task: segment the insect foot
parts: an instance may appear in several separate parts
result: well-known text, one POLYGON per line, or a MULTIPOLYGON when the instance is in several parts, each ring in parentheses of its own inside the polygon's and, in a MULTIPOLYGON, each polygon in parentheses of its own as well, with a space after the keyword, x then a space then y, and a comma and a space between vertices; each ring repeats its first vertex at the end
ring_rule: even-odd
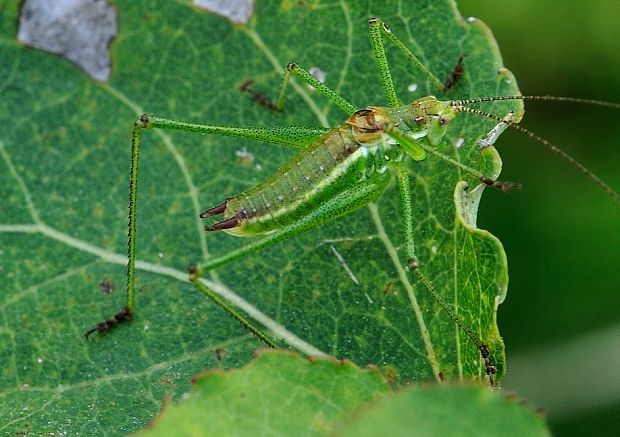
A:
POLYGON ((478 339, 478 338, 470 328, 466 326, 452 308, 447 305, 439 295, 430 281, 424 276, 420 270, 420 264, 417 258, 414 257, 407 260, 407 264, 410 270, 435 299, 443 309, 453 320, 459 327, 476 346, 480 353, 485 365, 485 372, 492 387, 495 387, 495 380, 494 376, 497 370, 493 363, 487 344, 478 339))
POLYGON ((136 120, 135 125, 136 127, 143 128, 149 128, 150 122, 150 118, 148 114, 144 113, 145 114, 140 115, 138 119, 136 120))
POLYGON ((199 268, 195 263, 191 263, 188 267, 187 271, 189 276, 190 281, 194 281, 199 279, 202 275, 202 273, 199 268))
POLYGON ((417 258, 410 258, 407 262, 408 266, 411 271, 413 271, 419 268, 419 262, 417 258))
POLYGON ((507 181, 501 181, 495 180, 491 178, 486 177, 482 176, 484 177, 480 177, 480 181, 485 185, 494 187, 504 192, 508 192, 514 189, 519 190, 522 188, 522 184, 514 183, 507 181))
POLYGON ((369 27, 370 26, 376 26, 381 25, 383 29, 383 31, 387 33, 388 34, 392 34, 392 31, 390 27, 378 17, 373 17, 368 20, 369 27))
POLYGON ((477 345, 485 364, 486 373, 489 378, 490 383, 493 387, 495 385, 494 376, 497 370, 493 364, 490 358, 490 353, 486 344, 477 345))
POLYGON ((121 322, 131 320, 132 316, 132 310, 125 306, 121 311, 116 314, 111 318, 98 323, 98 324, 84 334, 85 338, 88 339, 90 335, 96 332, 101 334, 107 332, 121 322))
POLYGON ((251 96, 253 101, 271 110, 279 113, 282 109, 280 106, 265 95, 252 89, 250 86, 254 83, 254 80, 248 79, 239 87, 239 91, 247 93, 251 96))

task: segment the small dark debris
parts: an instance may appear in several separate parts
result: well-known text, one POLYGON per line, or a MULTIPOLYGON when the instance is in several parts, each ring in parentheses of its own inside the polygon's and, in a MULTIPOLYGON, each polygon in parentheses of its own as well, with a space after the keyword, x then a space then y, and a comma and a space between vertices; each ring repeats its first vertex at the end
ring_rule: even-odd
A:
POLYGON ((222 360, 228 353, 225 348, 216 348, 214 352, 216 360, 221 362, 222 360))
POLYGON ((458 60, 453 70, 447 80, 443 84, 443 90, 446 91, 453 87, 459 79, 463 76, 464 72, 463 61, 465 56, 461 55, 458 60))
POLYGON ((100 281, 99 286, 101 291, 105 294, 111 294, 115 289, 115 284, 111 279, 107 278, 104 278, 100 281))

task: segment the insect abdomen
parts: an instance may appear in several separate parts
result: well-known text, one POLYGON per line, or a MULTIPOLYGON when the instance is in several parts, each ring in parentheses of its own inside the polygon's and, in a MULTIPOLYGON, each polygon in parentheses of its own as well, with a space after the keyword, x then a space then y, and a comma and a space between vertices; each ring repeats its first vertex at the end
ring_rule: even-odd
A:
POLYGON ((375 154, 383 162, 383 157, 389 147, 381 133, 369 134, 364 130, 361 137, 354 124, 360 117, 367 116, 368 110, 362 110, 355 114, 344 124, 337 127, 298 153, 295 157, 266 180, 249 190, 229 199, 224 203, 206 212, 203 217, 224 212, 224 220, 208 229, 213 230, 223 229, 231 234, 249 236, 269 233, 294 222, 312 211, 329 199, 368 178, 382 178, 386 176, 375 171, 369 174, 370 161, 375 161, 375 154))
POLYGON ((343 187, 334 187, 333 180, 341 177, 342 170, 337 167, 342 161, 343 150, 356 150, 360 147, 342 136, 341 129, 336 128, 295 156, 292 160, 263 182, 249 190, 229 200, 224 216, 240 215, 243 220, 240 227, 229 230, 235 235, 250 235, 268 233, 288 224, 316 208, 317 204, 333 195, 333 191, 341 191, 343 187))

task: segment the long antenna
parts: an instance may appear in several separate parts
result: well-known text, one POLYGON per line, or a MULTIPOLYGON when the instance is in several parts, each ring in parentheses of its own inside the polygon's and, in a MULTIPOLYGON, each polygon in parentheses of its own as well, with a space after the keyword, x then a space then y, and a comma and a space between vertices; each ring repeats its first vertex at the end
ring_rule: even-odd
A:
POLYGON ((589 99, 577 98, 573 97, 553 96, 541 96, 519 95, 515 95, 513 96, 506 96, 484 97, 460 100, 454 100, 452 103, 453 106, 461 106, 478 103, 487 102, 511 100, 535 100, 554 101, 587 104, 598 106, 620 109, 620 103, 611 102, 589 99))
MULTIPOLYGON (((620 203, 620 195, 610 186, 599 177, 571 156, 547 140, 533 132, 515 123, 493 114, 473 108, 462 106, 466 104, 504 100, 544 99, 547 96, 500 96, 496 97, 486 97, 474 99, 462 100, 456 100, 451 103, 458 111, 473 114, 504 123, 525 134, 532 139, 544 145, 547 149, 556 154, 571 164, 595 183, 604 191, 613 198, 616 203, 620 203)), ((588 100, 566 97, 552 97, 551 100, 585 103, 615 108, 620 109, 620 104, 594 100, 588 100)))

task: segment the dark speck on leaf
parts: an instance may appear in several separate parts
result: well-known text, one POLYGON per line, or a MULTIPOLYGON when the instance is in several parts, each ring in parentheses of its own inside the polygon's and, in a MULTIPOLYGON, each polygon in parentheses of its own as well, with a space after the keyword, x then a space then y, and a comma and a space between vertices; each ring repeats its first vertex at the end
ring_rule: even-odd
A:
POLYGON ((105 294, 110 294, 114 291, 115 287, 115 283, 110 279, 108 278, 104 278, 100 281, 99 286, 101 291, 105 294))

